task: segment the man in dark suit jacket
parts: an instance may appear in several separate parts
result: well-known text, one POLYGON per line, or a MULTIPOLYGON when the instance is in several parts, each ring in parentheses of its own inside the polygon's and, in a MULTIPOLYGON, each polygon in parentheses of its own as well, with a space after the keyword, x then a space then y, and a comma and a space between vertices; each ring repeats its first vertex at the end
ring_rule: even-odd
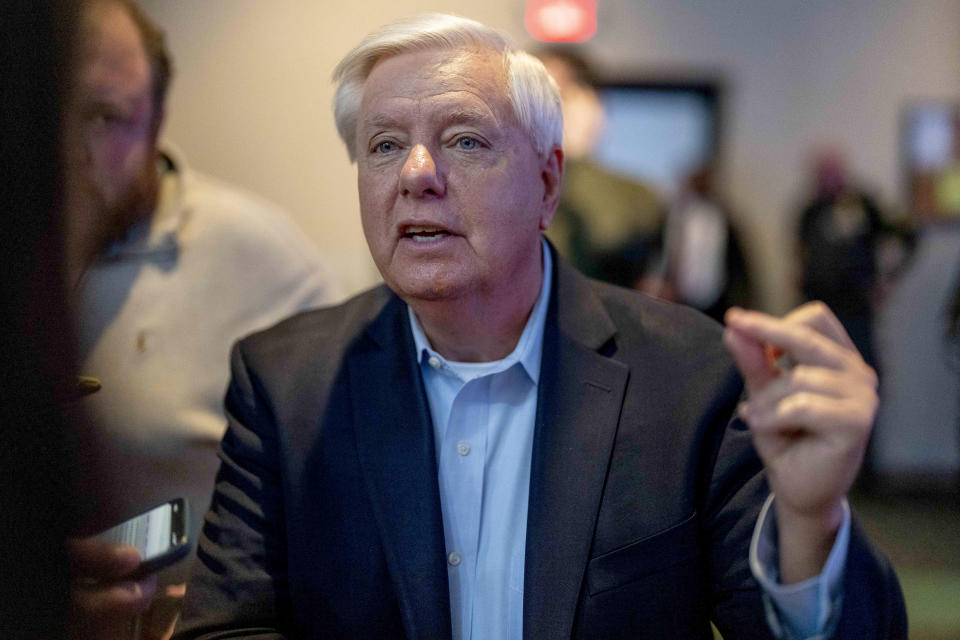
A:
MULTIPOLYGON (((710 638, 710 618, 728 638, 764 638, 797 625, 775 583, 814 581, 813 629, 852 638, 905 638, 903 603, 894 575, 850 523, 844 497, 856 473, 876 406, 875 377, 822 306, 803 307, 783 320, 738 310, 729 316, 725 339, 751 395, 740 404, 743 381, 721 343, 721 328, 696 312, 586 279, 554 256, 541 237, 557 206, 562 162, 557 94, 539 64, 476 22, 430 14, 374 33, 338 66, 337 126, 357 164, 364 233, 386 284, 336 308, 303 314, 243 341, 235 348, 221 469, 187 597, 181 637, 438 638, 710 638), (470 418, 436 409, 444 399, 431 370, 461 371, 510 359, 529 344, 536 357, 529 394, 503 413, 509 430, 529 430, 529 473, 507 490, 524 499, 517 519, 477 525, 483 535, 525 542, 520 564, 480 585, 464 583, 468 558, 450 547, 464 526, 450 519, 458 489, 444 458, 450 446, 468 463, 482 453, 446 435, 470 418), (796 368, 780 372, 768 358, 771 348, 795 360, 796 368), (478 604, 478 593, 504 607, 504 620, 478 604), (815 577, 840 562, 836 583, 815 577), (768 481, 778 497, 762 516, 768 481), (758 517, 762 523, 755 554, 748 551, 758 517), (765 604, 755 574, 769 582, 765 604)), ((501 490, 496 478, 484 477, 481 491, 501 490)))

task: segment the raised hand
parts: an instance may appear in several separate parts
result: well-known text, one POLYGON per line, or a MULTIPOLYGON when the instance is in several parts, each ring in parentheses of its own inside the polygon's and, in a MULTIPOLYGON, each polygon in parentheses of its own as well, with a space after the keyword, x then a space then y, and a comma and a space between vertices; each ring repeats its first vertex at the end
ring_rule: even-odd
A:
POLYGON ((878 405, 876 373, 865 363, 837 318, 823 303, 815 302, 804 305, 781 318, 735 308, 727 312, 724 341, 744 376, 749 398, 738 410, 753 432, 755 446, 765 466, 771 489, 775 493, 780 549, 780 575, 782 583, 796 582, 820 573, 842 518, 844 500, 860 468, 878 405))

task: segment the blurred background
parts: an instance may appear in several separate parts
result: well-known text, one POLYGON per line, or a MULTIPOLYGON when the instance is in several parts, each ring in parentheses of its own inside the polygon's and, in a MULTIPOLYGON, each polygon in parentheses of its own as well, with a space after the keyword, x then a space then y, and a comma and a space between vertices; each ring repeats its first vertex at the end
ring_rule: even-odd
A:
POLYGON ((143 0, 144 10, 165 28, 176 67, 164 136, 182 149, 197 168, 255 191, 285 207, 323 255, 345 293, 354 293, 378 281, 361 233, 354 173, 333 125, 331 71, 337 60, 367 32, 391 19, 428 9, 455 13, 498 27, 555 66, 550 71, 571 77, 563 92, 567 119, 568 193, 551 238, 586 271, 715 313, 736 302, 780 314, 807 298, 825 299, 838 311, 860 348, 881 373, 881 411, 855 509, 902 576, 914 638, 960 638, 960 343, 956 323, 960 284, 960 0, 727 0, 486 0, 368 0, 364 2, 221 0, 198 2, 143 0))

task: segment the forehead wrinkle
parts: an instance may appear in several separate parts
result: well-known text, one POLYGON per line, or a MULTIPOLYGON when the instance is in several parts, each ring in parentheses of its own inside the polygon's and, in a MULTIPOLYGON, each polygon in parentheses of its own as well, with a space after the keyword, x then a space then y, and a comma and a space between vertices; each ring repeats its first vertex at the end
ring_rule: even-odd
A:
POLYGON ((498 130, 503 129, 505 122, 502 115, 485 103, 481 105, 467 105, 459 104, 446 108, 437 109, 432 115, 431 120, 436 124, 444 128, 456 126, 474 127, 481 130, 488 136, 494 133, 491 126, 498 130))
MULTIPOLYGON (((501 120, 494 111, 485 105, 464 105, 455 100, 440 99, 430 106, 430 99, 413 100, 414 105, 413 109, 414 117, 422 116, 425 111, 430 124, 449 126, 461 124, 479 126, 491 124, 501 125, 501 120)), ((386 112, 377 112, 363 119, 362 126, 365 130, 375 129, 380 130, 402 129, 407 126, 408 119, 399 114, 386 112)))
POLYGON ((396 117, 386 114, 379 113, 363 119, 362 124, 363 128, 368 129, 395 129, 399 127, 399 121, 396 117))
POLYGON ((480 125, 492 122, 499 125, 502 119, 496 109, 497 105, 491 103, 484 93, 471 87, 465 88, 457 87, 440 90, 420 98, 416 100, 418 116, 425 113, 431 123, 438 124, 469 124, 480 125))
POLYGON ((367 138, 380 131, 404 131, 418 125, 417 121, 436 127, 460 124, 501 128, 516 124, 502 57, 499 53, 469 49, 450 52, 441 50, 402 54, 378 61, 365 83, 355 135, 367 138), (385 73, 381 65, 391 65, 396 59, 414 55, 426 55, 432 57, 415 69, 401 71, 398 77, 392 68, 385 77, 378 78, 371 84, 378 72, 385 73), (437 55, 446 56, 438 60, 437 55))

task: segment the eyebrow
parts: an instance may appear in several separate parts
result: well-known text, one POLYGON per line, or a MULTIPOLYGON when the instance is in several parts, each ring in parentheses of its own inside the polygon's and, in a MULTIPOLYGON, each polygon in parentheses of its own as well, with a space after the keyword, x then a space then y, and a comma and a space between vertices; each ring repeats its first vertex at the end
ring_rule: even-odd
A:
POLYGON ((492 122, 498 122, 491 112, 475 108, 456 108, 450 112, 443 113, 443 119, 446 123, 453 124, 480 124, 492 122))
MULTIPOLYGON (((478 125, 492 122, 496 124, 498 122, 495 116, 489 111, 477 108, 465 107, 456 107, 450 110, 441 110, 435 115, 435 119, 440 120, 444 125, 467 124, 474 124, 478 125)), ((360 125, 365 129, 397 129, 404 128, 401 120, 388 114, 380 113, 364 119, 360 125)))
POLYGON ((400 127, 398 120, 390 116, 383 114, 378 114, 367 118, 363 119, 360 124, 363 128, 386 129, 392 129, 400 127))

